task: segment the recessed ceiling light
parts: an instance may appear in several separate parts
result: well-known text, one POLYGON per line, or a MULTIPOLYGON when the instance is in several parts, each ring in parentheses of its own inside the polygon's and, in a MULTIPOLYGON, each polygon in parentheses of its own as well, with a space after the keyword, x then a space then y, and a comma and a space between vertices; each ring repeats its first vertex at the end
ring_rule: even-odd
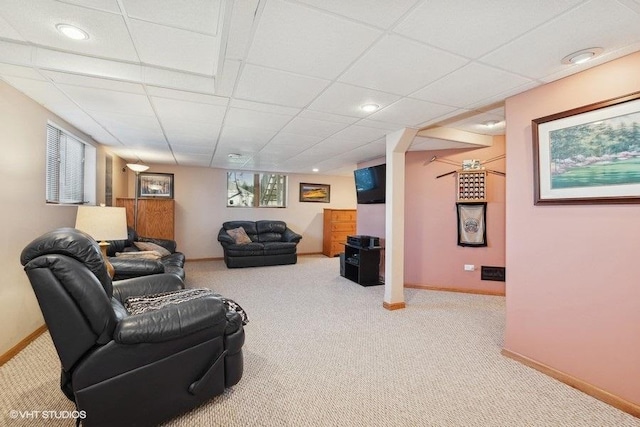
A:
POLYGON ((366 112, 373 112, 379 109, 380 107, 380 106, 376 104, 371 103, 369 104, 365 104, 360 107, 361 109, 362 110, 366 112))
POLYGON ((500 122, 499 122, 495 120, 491 120, 484 122, 483 125, 484 126, 488 128, 493 128, 497 126, 500 122))
POLYGON ((228 158, 233 159, 237 159, 241 157, 241 154, 235 153, 229 153, 228 156, 228 158))
POLYGON ((67 37, 76 40, 85 40, 89 38, 88 33, 77 27, 67 24, 57 24, 56 26, 57 30, 67 37))
POLYGON ((317 168, 313 168, 312 170, 313 172, 317 172, 320 170, 317 168))
POLYGON ((590 60, 598 55, 603 52, 602 48, 595 47, 581 50, 570 54, 563 58, 561 62, 566 65, 577 64, 581 64, 590 60))

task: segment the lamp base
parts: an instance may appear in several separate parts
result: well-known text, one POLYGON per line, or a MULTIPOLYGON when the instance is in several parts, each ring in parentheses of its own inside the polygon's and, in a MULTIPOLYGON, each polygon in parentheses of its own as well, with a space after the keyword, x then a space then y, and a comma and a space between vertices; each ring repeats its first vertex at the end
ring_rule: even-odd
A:
POLYGON ((109 242, 105 241, 100 241, 99 244, 105 264, 110 278, 113 279, 115 272, 115 270, 113 266, 109 261, 107 253, 107 249, 110 244, 109 242))

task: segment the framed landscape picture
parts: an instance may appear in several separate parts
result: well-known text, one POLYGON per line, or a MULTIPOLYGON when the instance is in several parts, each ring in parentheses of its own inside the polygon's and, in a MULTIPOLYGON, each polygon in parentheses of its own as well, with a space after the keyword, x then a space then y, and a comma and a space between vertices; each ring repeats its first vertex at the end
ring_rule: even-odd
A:
POLYGON ((142 172, 138 174, 138 197, 146 197, 167 198, 172 199, 174 196, 174 174, 166 173, 148 173, 142 172))
POLYGON ((300 195, 299 202, 315 202, 330 203, 330 185, 323 184, 300 183, 300 195))
POLYGON ((640 91, 626 96, 586 106, 537 119, 532 121, 534 170, 534 204, 587 204, 640 203, 640 91))

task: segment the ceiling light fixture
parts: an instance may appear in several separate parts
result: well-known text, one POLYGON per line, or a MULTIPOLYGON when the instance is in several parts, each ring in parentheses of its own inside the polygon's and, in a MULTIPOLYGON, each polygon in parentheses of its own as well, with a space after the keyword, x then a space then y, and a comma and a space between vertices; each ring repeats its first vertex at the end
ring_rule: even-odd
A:
POLYGON ((483 126, 484 126, 490 129, 496 127, 499 123, 498 121, 494 120, 490 120, 485 122, 484 121, 483 126))
POLYGON ((362 110, 366 112, 373 112, 379 109, 380 107, 379 105, 371 103, 367 104, 365 104, 360 107, 361 109, 362 110))
POLYGON ((126 165, 128 168, 136 173, 144 172, 149 169, 149 166, 145 165, 140 162, 135 162, 137 163, 127 163, 126 165))
POLYGON ((228 158, 232 159, 236 159, 241 158, 241 154, 235 153, 229 153, 228 156, 228 158))
POLYGON ((313 172, 317 172, 320 170, 317 168, 313 168, 312 170, 313 172))
POLYGON ((58 31, 67 37, 74 40, 87 40, 89 37, 88 33, 81 29, 72 25, 66 24, 57 24, 56 27, 58 31))
POLYGON ((564 57, 561 62, 566 65, 575 65, 584 63, 592 59, 598 55, 603 52, 603 49, 598 47, 594 47, 581 50, 570 54, 564 57))

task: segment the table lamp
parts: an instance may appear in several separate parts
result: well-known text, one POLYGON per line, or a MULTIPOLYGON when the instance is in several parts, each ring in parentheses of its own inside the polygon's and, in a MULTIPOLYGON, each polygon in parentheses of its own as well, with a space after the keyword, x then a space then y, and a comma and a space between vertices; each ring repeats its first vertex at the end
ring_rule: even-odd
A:
POLYGON ((93 237, 99 243, 109 276, 113 279, 114 269, 108 259, 107 252, 107 248, 109 244, 106 240, 123 240, 127 239, 126 209, 122 207, 88 206, 79 206, 77 212, 75 227, 77 229, 83 231, 93 237))

